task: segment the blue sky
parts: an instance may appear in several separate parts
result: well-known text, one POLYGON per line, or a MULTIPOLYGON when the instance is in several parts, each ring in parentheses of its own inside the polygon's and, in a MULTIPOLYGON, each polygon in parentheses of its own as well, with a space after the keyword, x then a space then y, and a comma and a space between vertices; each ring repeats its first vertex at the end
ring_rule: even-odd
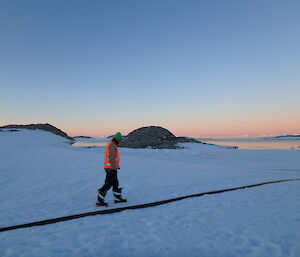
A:
POLYGON ((55 0, 29 1, 0 1, 0 93, 0 124, 48 122, 75 136, 81 134, 94 136, 111 135, 115 131, 126 133, 141 126, 156 125, 165 127, 177 135, 201 136, 210 135, 256 135, 300 133, 300 30, 300 1, 173 1, 71 1, 55 0))

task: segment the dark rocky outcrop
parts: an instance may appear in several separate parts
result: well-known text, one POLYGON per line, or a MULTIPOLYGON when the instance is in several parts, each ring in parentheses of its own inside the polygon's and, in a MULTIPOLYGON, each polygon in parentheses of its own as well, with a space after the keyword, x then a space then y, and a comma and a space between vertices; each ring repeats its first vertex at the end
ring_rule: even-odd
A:
POLYGON ((15 129, 11 129, 9 130, 0 130, 0 132, 15 132, 20 131, 15 129))
POLYGON ((280 138, 278 139, 283 138, 300 138, 300 135, 280 135, 282 136, 278 136, 274 137, 277 139, 280 138))
POLYGON ((73 139, 95 139, 93 137, 85 136, 77 136, 73 137, 73 139))
POLYGON ((34 130, 38 129, 50 132, 57 135, 61 136, 70 140, 74 140, 73 138, 68 136, 66 133, 50 124, 46 123, 47 124, 38 124, 20 125, 8 125, 0 127, 2 129, 25 129, 34 130))
POLYGON ((181 137, 177 137, 166 129, 161 127, 155 126, 151 126, 147 127, 143 127, 135 130, 128 134, 128 136, 123 139, 119 146, 121 147, 134 148, 143 148, 166 149, 171 149, 182 148, 178 146, 177 147, 177 143, 191 142, 200 143, 200 142, 196 140, 191 138, 181 137))

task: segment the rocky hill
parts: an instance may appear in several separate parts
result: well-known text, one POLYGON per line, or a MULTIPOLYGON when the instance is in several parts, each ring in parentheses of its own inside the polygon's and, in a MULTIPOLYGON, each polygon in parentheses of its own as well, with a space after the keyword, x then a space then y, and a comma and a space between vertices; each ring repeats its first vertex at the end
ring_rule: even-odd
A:
POLYGON ((201 143, 195 139, 183 137, 177 137, 166 129, 161 127, 155 126, 149 126, 147 127, 143 127, 135 130, 129 133, 127 137, 123 138, 119 146, 121 147, 134 148, 144 148, 167 149, 172 149, 181 148, 176 143, 185 142, 190 142, 201 143))
POLYGON ((8 125, 0 127, 0 129, 27 129, 34 130, 38 129, 50 132, 57 135, 61 136, 70 140, 74 140, 73 138, 68 136, 66 133, 50 124, 46 123, 47 124, 37 124, 19 125, 15 125, 17 124, 12 125, 8 125))

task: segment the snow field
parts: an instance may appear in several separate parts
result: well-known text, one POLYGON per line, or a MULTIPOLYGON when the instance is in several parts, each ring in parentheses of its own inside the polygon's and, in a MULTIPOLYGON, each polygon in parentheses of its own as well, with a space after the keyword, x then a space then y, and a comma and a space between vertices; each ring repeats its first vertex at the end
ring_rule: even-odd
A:
MULTIPOLYGON (((4 232, 0 233, 0 256, 175 256, 229 256, 287 256, 298 257, 300 241, 300 181, 281 183, 188 199, 156 207, 91 217, 43 226, 4 232)), ((95 205, 97 188, 101 187, 104 179, 103 162, 104 148, 76 148, 69 145, 66 139, 43 131, 22 130, 14 133, 0 132, 0 226, 2 227, 84 212, 99 210, 95 205)), ((247 150, 233 149, 189 143, 181 150, 121 149, 121 169, 119 173, 120 184, 124 187, 124 196, 130 201, 117 206, 133 205, 161 200, 178 196, 274 180, 300 177, 300 151, 284 150, 247 150)), ((112 193, 108 191, 107 200, 112 203, 112 193)))
POLYGON ((298 182, 288 182, 279 184, 267 185, 254 189, 247 189, 188 199, 160 206, 138 210, 131 210, 113 214, 96 216, 38 227, 10 231, 0 234, 1 246, 0 256, 144 256, 273 256, 297 256, 300 249, 299 244, 300 240, 299 229, 300 220, 299 215, 300 207, 299 186, 298 182), (11 244, 15 247, 10 249, 11 244))

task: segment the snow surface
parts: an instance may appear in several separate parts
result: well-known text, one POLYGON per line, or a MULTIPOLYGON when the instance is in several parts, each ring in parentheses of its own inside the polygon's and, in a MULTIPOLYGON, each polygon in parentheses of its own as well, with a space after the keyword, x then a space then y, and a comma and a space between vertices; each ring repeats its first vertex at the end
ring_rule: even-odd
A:
MULTIPOLYGON (((216 256, 220 257, 245 256, 300 256, 300 181, 281 183, 188 199, 155 207, 137 210, 130 210, 119 213, 89 217, 43 226, 0 232, 0 256, 150 256, 216 256)), ((17 132, 0 132, 0 227, 2 227, 102 209, 95 206, 97 188, 101 187, 104 179, 103 163, 104 147, 92 148, 73 147, 68 140, 45 131, 33 131, 24 129, 17 132)), ((300 177, 300 151, 290 150, 250 150, 232 149, 192 143, 184 143, 185 148, 180 150, 131 149, 121 148, 121 169, 119 173, 120 183, 129 202, 116 206, 112 203, 110 208, 156 201, 183 195, 274 180, 300 177)), ((110 191, 107 196, 107 202, 114 202, 110 191)))

